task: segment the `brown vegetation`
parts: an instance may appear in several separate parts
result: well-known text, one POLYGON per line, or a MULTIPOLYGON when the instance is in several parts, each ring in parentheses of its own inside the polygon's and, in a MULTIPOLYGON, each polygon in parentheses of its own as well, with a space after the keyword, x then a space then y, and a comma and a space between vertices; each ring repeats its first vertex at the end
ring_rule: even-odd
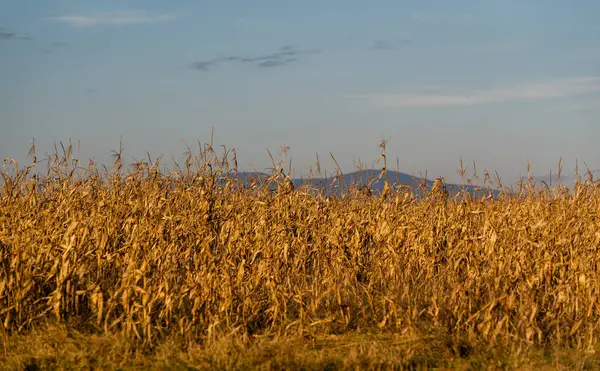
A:
MULTIPOLYGON (((59 179, 47 186, 29 176, 35 165, 6 173, 0 199, 0 323, 5 359, 23 367, 27 360, 18 356, 28 335, 62 328, 81 336, 109 339, 114 336, 129 345, 122 347, 156 354, 168 344, 181 353, 194 354, 190 349, 203 349, 200 357, 187 357, 186 366, 213 367, 206 359, 221 360, 213 347, 226 339, 232 339, 226 354, 253 354, 256 344, 290 344, 311 353, 328 346, 333 355, 341 349, 353 350, 355 364, 337 363, 328 356, 293 358, 287 345, 257 358, 280 357, 279 368, 294 360, 312 367, 378 365, 428 366, 445 365, 483 352, 496 359, 498 349, 523 363, 523 355, 569 349, 591 359, 598 348, 600 317, 600 191, 592 181, 579 182, 574 190, 539 190, 526 183, 516 195, 503 195, 495 199, 415 197, 410 189, 391 187, 383 198, 357 191, 354 197, 327 197, 303 188, 291 189, 278 168, 270 181, 282 183, 277 192, 264 185, 245 188, 233 178, 217 181, 230 170, 227 155, 219 159, 208 145, 195 157, 189 156, 184 169, 162 175, 156 163, 143 163, 124 173, 119 151, 112 172, 75 171, 68 150, 63 158, 55 157, 49 174, 59 179), (328 339, 354 339, 346 343, 327 344, 328 339)), ((220 367, 246 367, 243 362, 215 363, 220 367)))

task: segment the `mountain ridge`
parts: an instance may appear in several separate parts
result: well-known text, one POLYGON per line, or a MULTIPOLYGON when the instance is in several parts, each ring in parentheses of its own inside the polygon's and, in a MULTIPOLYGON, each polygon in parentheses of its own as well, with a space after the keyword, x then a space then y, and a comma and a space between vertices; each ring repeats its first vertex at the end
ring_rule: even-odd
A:
MULTIPOLYGON (((325 189, 327 193, 332 192, 332 183, 337 191, 342 191, 348 187, 355 186, 368 186, 374 194, 380 194, 383 190, 385 185, 385 181, 381 170, 359 170, 349 173, 344 173, 340 175, 336 175, 316 177, 298 177, 289 179, 297 187, 307 185, 320 189, 325 189)), ((387 169, 386 173, 390 186, 399 186, 403 185, 411 187, 415 191, 419 192, 423 186, 430 190, 435 181, 433 180, 415 176, 405 173, 387 169)), ((465 185, 446 183, 446 188, 451 196, 463 190, 474 195, 487 195, 491 191, 495 196, 500 192, 495 189, 469 184, 465 185)), ((238 179, 245 185, 249 185, 253 181, 263 182, 271 176, 264 172, 239 172, 231 176, 238 179)))

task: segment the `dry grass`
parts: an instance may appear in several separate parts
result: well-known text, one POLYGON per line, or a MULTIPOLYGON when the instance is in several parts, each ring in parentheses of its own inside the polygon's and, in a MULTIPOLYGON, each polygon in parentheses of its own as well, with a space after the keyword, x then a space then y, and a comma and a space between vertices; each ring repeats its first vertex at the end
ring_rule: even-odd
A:
POLYGON ((246 188, 231 178, 218 179, 229 170, 229 152, 219 159, 208 145, 196 156, 190 155, 183 169, 162 175, 156 163, 138 163, 131 171, 123 172, 120 152, 116 154, 114 169, 102 173, 97 170, 77 171, 69 148, 52 158, 49 175, 58 177, 54 183, 30 179, 37 164, 20 169, 5 167, 0 203, 0 318, 4 363, 10 367, 66 368, 75 367, 261 368, 468 367, 600 367, 597 357, 600 316, 598 297, 600 286, 600 189, 591 181, 579 182, 574 190, 539 190, 525 183, 516 195, 503 195, 495 199, 416 197, 411 190, 389 187, 383 198, 355 191, 354 196, 329 198, 307 189, 292 189, 278 164, 269 183, 246 188), (269 190, 271 184, 280 184, 278 191, 269 190))

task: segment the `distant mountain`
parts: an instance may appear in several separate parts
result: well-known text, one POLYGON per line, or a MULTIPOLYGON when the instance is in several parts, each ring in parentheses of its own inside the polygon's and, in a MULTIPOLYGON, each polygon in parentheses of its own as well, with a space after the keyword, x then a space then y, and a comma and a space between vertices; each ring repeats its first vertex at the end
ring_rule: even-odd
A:
MULTIPOLYGON (((383 191, 385 182, 380 170, 365 170, 344 174, 340 177, 336 176, 332 176, 325 178, 295 178, 291 180, 296 187, 306 185, 310 185, 312 188, 324 190, 329 195, 342 192, 346 189, 353 186, 368 186, 373 194, 379 194, 383 191)), ((387 177, 391 186, 398 186, 403 185, 410 186, 416 194, 420 194, 420 184, 424 185, 430 190, 434 182, 433 180, 418 178, 405 173, 387 170, 387 177)), ((475 196, 485 196, 489 194, 489 189, 468 185, 446 184, 446 188, 450 195, 455 195, 458 191, 464 190, 475 196)), ((265 181, 269 178, 268 174, 260 172, 241 172, 232 175, 241 181, 244 185, 248 185, 256 181, 261 182, 265 181)), ((496 190, 492 190, 494 197, 500 193, 496 190)))
MULTIPOLYGON (((544 186, 544 182, 548 187, 553 187, 560 184, 569 188, 572 189, 576 183, 577 177, 575 174, 566 175, 561 173, 560 181, 557 174, 553 173, 550 177, 550 174, 543 176, 533 176, 533 183, 539 186, 544 186)), ((584 170, 579 173, 582 182, 589 181, 589 176, 587 170, 584 170)), ((594 179, 594 181, 600 178, 600 169, 595 169, 590 171, 594 179)), ((525 181, 527 180, 525 176, 525 181)))

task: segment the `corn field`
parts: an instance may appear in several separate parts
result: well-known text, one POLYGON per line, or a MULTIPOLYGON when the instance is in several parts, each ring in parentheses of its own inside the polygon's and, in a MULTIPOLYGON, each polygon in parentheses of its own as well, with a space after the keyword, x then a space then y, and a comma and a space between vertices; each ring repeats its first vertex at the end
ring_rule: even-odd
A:
POLYGON ((412 332, 488 344, 511 344, 516 347, 559 346, 594 352, 600 337, 600 189, 592 179, 579 181, 573 189, 535 187, 526 183, 516 192, 503 192, 497 197, 450 197, 431 191, 417 198, 411 188, 390 186, 383 195, 349 191, 345 197, 331 197, 307 188, 290 186, 281 168, 266 182, 248 186, 229 176, 235 166, 228 153, 220 158, 210 147, 200 148, 198 156, 190 153, 184 165, 169 173, 160 172, 158 162, 140 162, 126 170, 118 152, 113 169, 78 169, 69 146, 63 155, 50 157, 46 181, 31 177, 39 163, 19 168, 16 163, 5 162, 0 202, 0 325, 4 335, 24 333, 47 321, 62 323, 86 331, 123 335, 134 342, 150 346, 171 335, 204 343, 233 332, 249 337, 265 334, 294 335, 337 334, 367 330, 394 333, 412 332))

